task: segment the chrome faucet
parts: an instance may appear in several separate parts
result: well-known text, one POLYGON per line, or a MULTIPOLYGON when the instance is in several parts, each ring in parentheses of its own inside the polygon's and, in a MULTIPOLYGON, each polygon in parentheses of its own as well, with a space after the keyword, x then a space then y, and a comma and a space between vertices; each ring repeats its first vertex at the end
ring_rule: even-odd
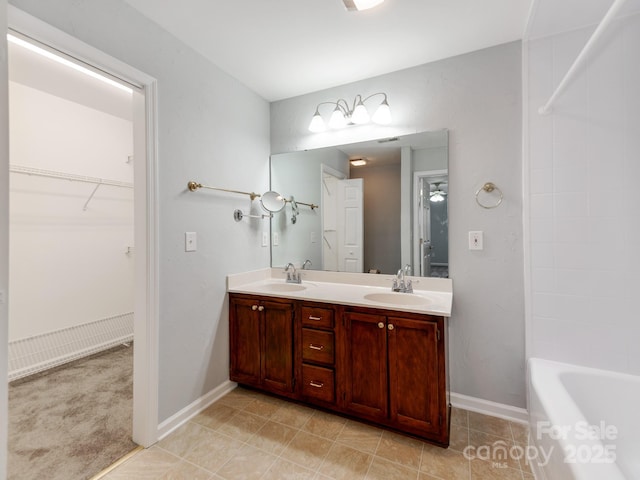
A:
POLYGON ((296 269, 293 263, 288 263, 285 267, 284 272, 287 273, 286 282, 289 283, 301 283, 301 280, 300 273, 296 271, 296 269))
POLYGON ((397 273, 396 278, 393 280, 392 291, 396 292, 407 293, 413 293, 412 282, 409 278, 407 281, 406 276, 410 275, 411 268, 409 264, 399 269, 397 273))
POLYGON ((306 260, 305 260, 302 266, 303 271, 304 270, 307 269, 307 266, 310 267, 312 266, 312 262, 308 259, 306 260))

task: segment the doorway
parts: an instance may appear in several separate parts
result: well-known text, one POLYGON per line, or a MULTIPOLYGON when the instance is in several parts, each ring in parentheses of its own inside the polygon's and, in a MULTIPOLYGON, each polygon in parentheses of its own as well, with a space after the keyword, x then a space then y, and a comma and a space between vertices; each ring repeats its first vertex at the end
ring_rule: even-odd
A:
MULTIPOLYGON (((157 363, 158 349, 158 296, 157 217, 156 204, 157 192, 156 179, 157 165, 156 142, 156 83, 155 79, 9 5, 8 14, 10 32, 24 37, 33 42, 91 70, 113 77, 117 82, 134 86, 133 103, 133 158, 138 160, 133 163, 134 202, 134 220, 133 243, 135 254, 133 261, 135 298, 133 303, 134 319, 133 335, 135 343, 133 385, 133 440, 146 448, 157 441, 158 433, 157 363)), ((1 353, 6 354, 7 345, 3 345, 1 353)))
POLYGON ((416 268, 415 275, 426 277, 439 277, 448 278, 448 170, 435 170, 433 171, 414 172, 413 198, 414 222, 413 228, 414 236, 413 264, 416 268))

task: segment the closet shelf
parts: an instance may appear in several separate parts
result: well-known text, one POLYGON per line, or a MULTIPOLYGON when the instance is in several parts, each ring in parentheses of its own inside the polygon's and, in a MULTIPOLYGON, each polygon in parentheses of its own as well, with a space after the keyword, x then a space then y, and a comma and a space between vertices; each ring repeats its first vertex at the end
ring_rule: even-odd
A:
POLYGON ((100 186, 104 185, 125 188, 133 188, 133 183, 114 180, 109 180, 101 178, 67 173, 55 171, 15 165, 10 165, 10 172, 14 173, 51 178, 94 184, 95 187, 88 198, 83 207, 83 210, 86 211, 89 204, 100 186))

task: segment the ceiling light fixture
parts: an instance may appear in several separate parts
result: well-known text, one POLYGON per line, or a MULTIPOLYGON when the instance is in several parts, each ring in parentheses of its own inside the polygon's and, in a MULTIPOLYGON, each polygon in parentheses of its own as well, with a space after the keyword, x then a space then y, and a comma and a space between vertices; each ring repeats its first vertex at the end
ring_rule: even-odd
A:
POLYGON ((353 166, 363 166, 367 164, 367 162, 365 158, 355 158, 357 159, 352 159, 350 160, 350 164, 353 166))
POLYGON ((316 133, 326 130, 325 122, 319 112, 319 106, 327 104, 333 105, 334 109, 329 120, 329 127, 333 129, 338 129, 350 125, 358 125, 368 123, 370 120, 377 124, 385 125, 391 123, 391 113, 386 94, 381 92, 370 95, 363 99, 360 94, 356 95, 351 108, 345 99, 340 99, 336 101, 326 102, 322 102, 318 104, 309 126, 310 131, 316 133), (384 99, 378 107, 371 118, 365 104, 366 101, 377 95, 383 95, 384 99))
POLYGON ((440 183, 435 183, 436 190, 430 193, 430 201, 433 202, 440 202, 444 201, 447 194, 445 191, 440 188, 440 183))
POLYGON ((385 0, 343 0, 344 5, 348 11, 359 11, 368 9, 372 8, 381 4, 385 0))

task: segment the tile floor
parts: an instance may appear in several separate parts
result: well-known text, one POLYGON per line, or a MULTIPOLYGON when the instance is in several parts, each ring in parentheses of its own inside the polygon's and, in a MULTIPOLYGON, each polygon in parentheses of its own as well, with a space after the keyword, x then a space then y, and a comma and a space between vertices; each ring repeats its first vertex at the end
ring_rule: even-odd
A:
POLYGON ((526 445, 527 430, 525 425, 454 408, 452 414, 451 448, 445 449, 408 437, 241 388, 237 388, 154 446, 138 453, 102 478, 106 480, 237 480, 244 479, 277 480, 398 480, 465 479, 534 480, 526 462, 513 458, 495 462, 479 459, 467 459, 463 453, 464 447, 501 445, 508 448, 526 445))

